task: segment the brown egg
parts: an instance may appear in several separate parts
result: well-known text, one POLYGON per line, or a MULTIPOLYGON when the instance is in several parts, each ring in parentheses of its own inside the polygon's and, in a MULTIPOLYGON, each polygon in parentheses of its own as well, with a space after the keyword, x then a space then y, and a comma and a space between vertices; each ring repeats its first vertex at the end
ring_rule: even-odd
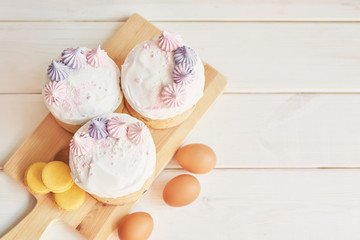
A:
POLYGON ((148 213, 142 212, 135 212, 124 217, 119 226, 118 231, 119 238, 122 240, 144 240, 148 239, 151 234, 153 230, 153 221, 152 217, 148 213))
POLYGON ((200 184, 198 180, 193 176, 188 174, 184 174, 176 177, 169 181, 165 187, 163 193, 163 198, 166 203, 171 206, 176 207, 181 207, 189 204, 196 200, 199 195, 200 191, 200 184))
POLYGON ((212 170, 216 163, 216 157, 215 153, 211 148, 206 145, 202 144, 190 144, 185 146, 184 146, 179 149, 176 154, 176 158, 179 164, 185 169, 193 173, 203 174, 208 172, 212 170))

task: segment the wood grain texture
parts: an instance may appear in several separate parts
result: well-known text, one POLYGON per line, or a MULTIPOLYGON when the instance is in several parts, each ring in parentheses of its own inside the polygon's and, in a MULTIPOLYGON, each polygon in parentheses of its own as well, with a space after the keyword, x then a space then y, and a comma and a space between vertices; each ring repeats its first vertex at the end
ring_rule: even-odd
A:
POLYGON ((180 20, 193 21, 240 21, 259 20, 263 21, 268 20, 326 20, 349 20, 360 19, 360 3, 356 0, 280 0, 212 0, 208 1, 196 0, 173 0, 167 1, 155 0, 150 2, 145 0, 117 0, 97 1, 93 0, 63 1, 60 5, 59 2, 35 0, 30 1, 24 0, 18 0, 14 1, 0 1, 0 20, 27 21, 82 21, 86 20, 101 21, 112 21, 123 20, 127 18, 136 11, 150 20, 162 21, 167 20, 176 21, 180 20))
POLYGON ((2 167, 11 156, 34 130, 48 113, 48 111, 43 102, 41 95, 29 95, 0 95, 0 111, 8 114, 2 114, 0 120, 1 124, 0 129, 2 133, 0 140, 0 166, 2 167))
MULTIPOLYGON (((360 111, 359 107, 360 101, 360 94, 228 94, 222 96, 190 135, 184 144, 194 142, 204 143, 210 145, 218 155, 217 168, 303 168, 344 167, 360 167, 360 152, 359 148, 360 142, 360 111)), ((178 165, 173 161, 168 167, 177 167, 178 165)))
POLYGON ((199 198, 191 205, 181 208, 173 208, 166 205, 162 199, 162 192, 165 185, 170 179, 186 172, 178 170, 165 170, 154 184, 150 192, 137 205, 133 211, 146 211, 153 216, 155 224, 154 231, 150 240, 168 239, 175 240, 193 240, 212 239, 231 240, 235 239, 254 240, 284 239, 301 240, 314 240, 325 239, 329 240, 354 239, 360 234, 360 229, 356 226, 360 225, 360 189, 353 185, 360 180, 360 170, 243 170, 229 169, 227 170, 216 170, 204 175, 196 175, 200 182, 202 188, 199 198))
MULTIPOLYGON (((5 162, 48 113, 39 95, 5 95, 1 93, 40 93, 39 86, 48 63, 66 47, 82 45, 90 47, 106 42, 135 10, 156 23, 159 28, 179 31, 201 57, 229 77, 228 93, 291 92, 360 92, 359 77, 360 1, 354 0, 197 0, 169 1, 155 0, 150 3, 144 0, 70 1, 14 0, 0 1, 0 112, 4 113, 0 119, 0 161, 5 162)), ((329 240, 354 239, 359 235, 359 193, 356 184, 359 180, 359 171, 354 169, 340 170, 242 170, 229 168, 276 168, 359 167, 359 95, 303 94, 228 94, 221 97, 202 119, 186 141, 207 143, 215 149, 218 156, 217 170, 199 177, 202 187, 200 198, 192 205, 179 209, 167 207, 162 200, 161 193, 166 182, 176 175, 185 172, 177 170, 165 170, 133 211, 147 211, 154 217, 155 229, 150 240, 171 239, 177 240, 192 239, 259 239, 329 240)), ((2 178, 5 174, 0 170, 0 235, 15 224, 34 204, 32 199, 17 185, 2 178)), ((70 228, 51 228, 46 240, 79 238, 70 228)), ((78 229, 96 223, 92 235, 105 223, 98 221, 102 207, 98 206, 84 219, 78 229)), ((109 233, 115 225, 110 225, 102 231, 109 233)), ((179 167, 173 160, 167 169, 179 167)))
MULTIPOLYGON (((238 93, 261 92, 360 92, 360 82, 357 78, 360 74, 360 49, 359 45, 360 33, 360 23, 188 23, 162 22, 157 24, 160 28, 178 31, 189 45, 196 50, 201 58, 216 68, 221 70, 230 79, 226 92, 238 93)), ((70 46, 86 46, 91 48, 100 43, 104 43, 123 23, 100 22, 80 23, 42 23, 0 23, 0 93, 40 93, 41 82, 49 63, 60 54, 62 50, 70 46), (22 41, 26 35, 27 41, 22 41)))
POLYGON ((89 240, 86 238, 77 231, 75 230, 65 222, 63 221, 55 220, 48 226, 43 234, 40 239, 41 240, 65 240, 63 239, 70 240, 89 240))
MULTIPOLYGON (((360 123, 360 94, 225 94, 213 105, 200 121, 183 144, 200 142, 207 144, 213 148, 217 154, 217 168, 335 168, 355 168, 360 167, 360 152, 359 147, 360 123)), ((0 95, 0 112, 8 112, 0 121, 1 131, 6 138, 0 138, 0 163, 5 163, 7 159, 31 132, 40 121, 47 113, 40 95, 0 95)), ((168 167, 174 169, 180 167, 175 161, 171 161, 168 167)))
MULTIPOLYGON (((148 194, 144 196, 132 211, 146 211, 154 217, 154 230, 149 240, 172 239, 176 240, 223 239, 237 239, 238 235, 245 239, 274 239, 313 240, 326 239, 330 240, 347 239, 353 239, 360 234, 358 226, 360 214, 360 190, 353 185, 360 180, 360 170, 313 170, 309 169, 295 170, 244 170, 228 169, 226 170, 215 170, 205 175, 196 175, 200 182, 202 188, 199 198, 191 205, 181 208, 173 208, 166 205, 162 199, 162 191, 166 183, 172 178, 186 172, 182 170, 165 170, 154 183, 148 194), (225 219, 219 222, 219 218, 225 219)), ((61 228, 61 232, 56 229, 49 229, 50 233, 45 234, 43 240, 54 240, 54 238, 46 238, 46 236, 64 236, 71 235, 76 239, 77 234, 68 229, 61 228)), ((12 204, 17 203, 20 209, 29 206, 17 198, 12 199, 6 198, 5 203, 12 204)), ((16 186, 6 182, 11 189, 16 186)), ((115 235, 108 240, 118 240, 115 235)), ((4 189, 0 188, 0 197, 4 189)), ((5 212, 1 210, 0 217, 5 212)))
MULTIPOLYGON (((51 195, 36 195, 37 203, 34 209, 18 224, 8 233, 2 239, 38 239, 51 221, 55 219, 61 219, 77 229, 87 237, 91 239, 104 239, 109 236, 116 226, 121 218, 133 207, 133 203, 122 206, 105 206, 94 199, 87 195, 87 199, 82 207, 72 212, 63 211, 58 208, 52 199, 51 195)), ((36 161, 52 161, 58 153, 68 146, 71 134, 62 129, 55 121, 53 117, 49 114, 19 149, 15 153, 4 166, 4 171, 6 172, 19 182, 23 184, 23 176, 27 166, 36 161)), ((165 130, 150 130, 154 140, 157 152, 157 164, 155 173, 156 177, 163 170, 177 149, 181 144, 194 126, 209 107, 222 92, 226 84, 226 79, 213 68, 205 64, 205 72, 206 80, 203 98, 198 102, 194 111, 188 119, 177 127, 165 130)), ((104 47, 110 55, 119 66, 123 63, 128 52, 138 43, 159 34, 160 30, 138 15, 133 15, 115 34, 104 47)))

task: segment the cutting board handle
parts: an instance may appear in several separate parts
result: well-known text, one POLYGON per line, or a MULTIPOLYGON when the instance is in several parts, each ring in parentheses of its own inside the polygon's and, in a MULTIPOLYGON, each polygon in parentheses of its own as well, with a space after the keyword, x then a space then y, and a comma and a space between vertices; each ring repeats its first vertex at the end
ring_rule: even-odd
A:
POLYGON ((44 231, 49 224, 59 216, 60 211, 54 211, 53 207, 57 207, 53 205, 55 204, 43 203, 47 201, 52 201, 52 197, 44 196, 43 198, 38 200, 35 206, 31 212, 26 216, 13 228, 0 239, 4 240, 27 239, 40 239, 44 231))

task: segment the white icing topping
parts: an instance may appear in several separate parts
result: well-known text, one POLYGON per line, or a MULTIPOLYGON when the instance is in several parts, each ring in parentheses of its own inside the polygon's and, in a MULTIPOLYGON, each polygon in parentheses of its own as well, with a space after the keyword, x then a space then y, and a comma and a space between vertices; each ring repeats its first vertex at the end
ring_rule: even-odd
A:
MULTIPOLYGON (((86 191, 97 196, 107 198, 115 198, 127 195, 137 191, 141 189, 147 179, 152 176, 155 170, 156 162, 156 149, 151 135, 142 144, 136 145, 134 144, 125 136, 119 139, 109 137, 99 140, 94 140, 93 146, 86 156, 75 156, 70 152, 69 164, 71 169, 71 175, 77 185, 86 191)), ((119 116, 125 121, 128 126, 132 124, 140 121, 126 114, 111 113, 100 116, 108 119, 119 116)), ((88 122, 77 131, 79 132, 88 132, 90 122, 88 122)))
POLYGON ((136 45, 131 51, 122 66, 121 81, 122 90, 128 102, 135 111, 146 117, 153 119, 165 119, 173 117, 186 111, 194 106, 203 95, 204 83, 205 83, 204 68, 202 61, 198 58, 196 65, 194 67, 195 76, 193 82, 185 86, 186 96, 184 102, 181 106, 171 107, 164 103, 161 99, 161 94, 162 88, 166 85, 174 82, 172 74, 175 64, 173 57, 174 53, 161 50, 158 45, 158 38, 154 38, 136 45))
MULTIPOLYGON (((66 87, 66 98, 63 104, 57 105, 51 105, 44 101, 50 112, 59 120, 68 124, 81 125, 92 118, 101 114, 115 111, 121 103, 123 97, 120 88, 119 83, 120 71, 116 64, 109 58, 108 59, 107 63, 102 66, 95 68, 86 63, 84 69, 69 69, 70 73, 69 78, 60 82, 66 87)), ((52 80, 46 75, 44 79, 42 88, 43 94, 46 84, 52 80)), ((85 54, 89 51, 90 50, 86 50, 85 54)))

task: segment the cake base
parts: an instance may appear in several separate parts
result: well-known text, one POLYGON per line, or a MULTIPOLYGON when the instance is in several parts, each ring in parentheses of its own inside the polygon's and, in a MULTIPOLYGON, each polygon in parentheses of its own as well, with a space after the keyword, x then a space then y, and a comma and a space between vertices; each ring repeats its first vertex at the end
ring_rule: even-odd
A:
POLYGON ((126 107, 131 115, 136 118, 144 122, 149 128, 156 129, 166 129, 177 126, 183 122, 190 116, 193 111, 195 107, 195 106, 187 110, 181 114, 175 116, 171 118, 165 119, 151 119, 144 116, 134 110, 127 101, 125 98, 125 103, 126 107))
MULTIPOLYGON (((76 131, 83 125, 74 125, 62 122, 62 121, 54 117, 57 123, 63 128, 67 131, 71 133, 76 133, 76 131)), ((121 113, 123 111, 124 105, 124 101, 123 99, 119 106, 114 112, 119 113, 121 113)))
POLYGON ((90 194, 91 196, 100 202, 101 202, 108 205, 118 205, 118 206, 134 203, 141 198, 140 197, 146 193, 150 186, 155 176, 155 172, 151 177, 146 180, 142 188, 139 190, 135 192, 121 197, 115 198, 103 198, 98 196, 94 194, 90 194))

